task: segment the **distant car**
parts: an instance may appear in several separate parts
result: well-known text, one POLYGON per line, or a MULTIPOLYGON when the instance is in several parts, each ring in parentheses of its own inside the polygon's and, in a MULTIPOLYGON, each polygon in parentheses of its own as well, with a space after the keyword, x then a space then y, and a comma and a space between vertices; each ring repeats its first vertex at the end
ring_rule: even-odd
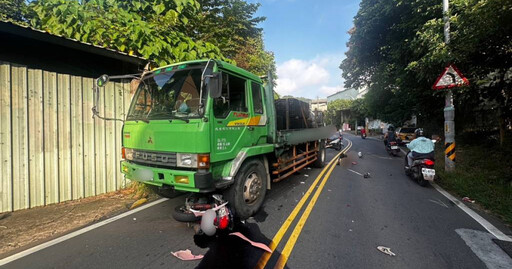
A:
POLYGON ((399 144, 403 144, 408 143, 415 139, 416 138, 415 131, 418 128, 405 127, 401 127, 397 129, 396 134, 397 140, 399 144))

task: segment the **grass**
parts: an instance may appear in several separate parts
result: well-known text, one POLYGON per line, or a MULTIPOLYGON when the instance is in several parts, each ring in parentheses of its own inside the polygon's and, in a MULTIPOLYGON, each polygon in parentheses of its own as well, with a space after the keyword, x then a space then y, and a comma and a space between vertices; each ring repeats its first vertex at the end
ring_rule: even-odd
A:
POLYGON ((466 145, 462 146, 458 145, 457 151, 456 168, 454 172, 444 172, 444 150, 443 145, 438 145, 436 149, 436 171, 439 176, 438 184, 447 190, 461 197, 468 197, 505 221, 507 224, 512 226, 512 153, 510 150, 502 149, 495 145, 466 145))

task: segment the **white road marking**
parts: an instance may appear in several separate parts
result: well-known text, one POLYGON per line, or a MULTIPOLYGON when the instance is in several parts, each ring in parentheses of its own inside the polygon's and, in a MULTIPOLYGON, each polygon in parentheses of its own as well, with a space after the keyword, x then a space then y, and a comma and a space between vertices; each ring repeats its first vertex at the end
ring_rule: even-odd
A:
POLYGON ((487 268, 492 269, 503 269, 512 268, 512 259, 497 245, 492 241, 493 237, 491 234, 484 232, 475 230, 467 229, 456 229, 456 231, 470 248, 486 266, 487 268))
POLYGON ((360 173, 350 169, 346 169, 351 172, 352 172, 361 176, 362 176, 364 175, 360 173))
POLYGON ((429 199, 429 201, 430 201, 444 207, 449 208, 447 205, 438 199, 439 200, 433 200, 429 199))
POLYGON ((110 223, 125 217, 166 201, 170 199, 167 198, 163 198, 124 213, 105 220, 73 232, 52 240, 20 252, 0 260, 0 266, 2 266, 16 260, 36 252, 57 244, 77 236, 110 223))
POLYGON ((438 185, 434 183, 430 183, 434 188, 454 203, 467 214, 471 217, 481 225, 488 231, 498 239, 503 241, 507 241, 512 242, 512 238, 506 235, 493 225, 475 212, 460 201, 447 192, 438 185))

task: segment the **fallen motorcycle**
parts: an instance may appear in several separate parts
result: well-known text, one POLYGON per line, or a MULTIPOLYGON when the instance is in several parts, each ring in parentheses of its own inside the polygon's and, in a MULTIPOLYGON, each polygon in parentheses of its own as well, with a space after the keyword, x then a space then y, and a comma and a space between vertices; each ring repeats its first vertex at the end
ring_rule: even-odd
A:
POLYGON ((343 147, 342 139, 343 139, 341 135, 337 134, 335 134, 327 139, 326 148, 332 148, 338 151, 342 149, 343 147))
POLYGON ((217 230, 233 230, 233 214, 227 206, 228 202, 223 199, 222 195, 215 194, 210 197, 206 196, 200 196, 192 195, 186 199, 185 204, 176 207, 172 215, 175 220, 182 222, 200 222, 201 232, 207 235, 211 236, 215 234, 217 230))

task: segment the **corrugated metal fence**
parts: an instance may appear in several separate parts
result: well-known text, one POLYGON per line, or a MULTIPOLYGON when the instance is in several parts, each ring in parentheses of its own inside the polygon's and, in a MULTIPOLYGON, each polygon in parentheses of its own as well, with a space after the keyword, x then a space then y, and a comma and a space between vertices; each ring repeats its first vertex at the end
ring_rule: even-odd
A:
MULTIPOLYGON (((0 61, 0 212, 4 212, 45 205, 92 196, 119 189, 126 183, 119 169, 122 123, 97 119, 93 119, 91 109, 93 101, 92 91, 93 79, 29 68, 0 61)), ((100 114, 109 117, 124 118, 131 99, 129 83, 109 83, 102 93, 99 106, 100 114)))

